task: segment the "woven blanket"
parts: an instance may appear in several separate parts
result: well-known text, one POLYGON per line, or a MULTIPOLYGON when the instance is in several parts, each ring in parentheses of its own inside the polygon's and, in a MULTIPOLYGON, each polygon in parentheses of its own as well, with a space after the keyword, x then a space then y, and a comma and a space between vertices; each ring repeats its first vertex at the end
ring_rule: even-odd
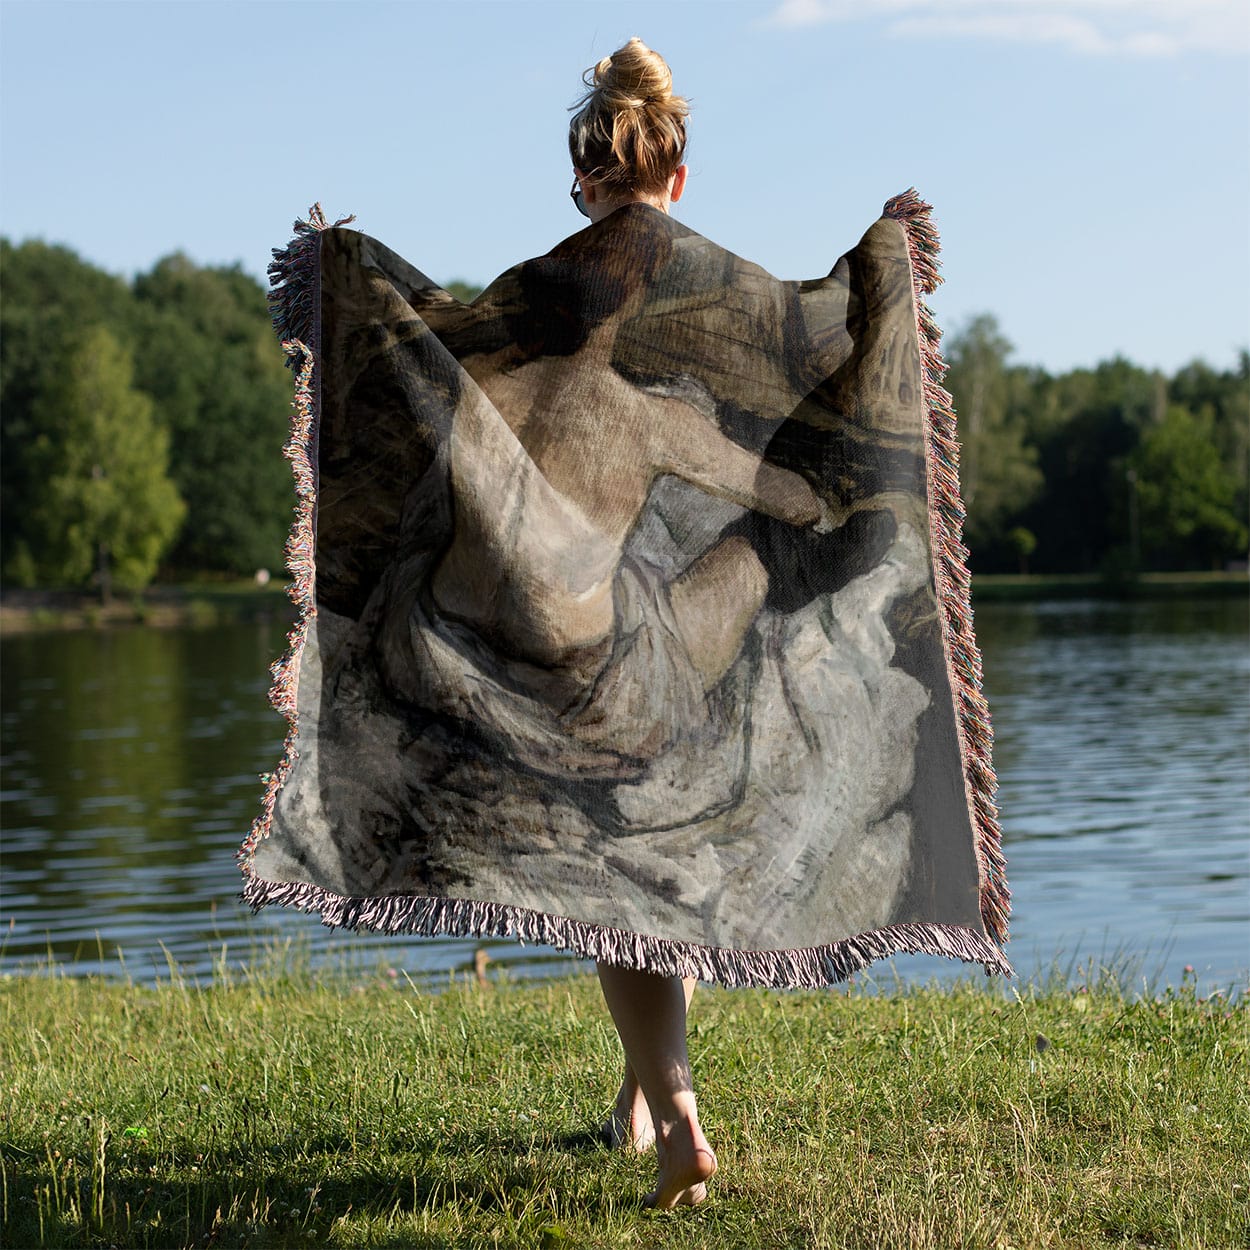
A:
POLYGON ((930 207, 905 192, 823 279, 782 282, 646 204, 629 204, 499 278, 464 305, 380 242, 314 210, 272 264, 274 322, 297 376, 291 443, 299 504, 287 554, 300 613, 287 656, 274 666, 273 702, 291 721, 283 758, 266 780, 261 811, 240 853, 245 901, 315 910, 327 925, 424 934, 507 935, 634 968, 742 985, 823 986, 891 952, 932 952, 1011 974, 1003 954, 1008 906, 961 528, 954 415, 941 381, 938 331, 921 299, 938 281, 930 207))

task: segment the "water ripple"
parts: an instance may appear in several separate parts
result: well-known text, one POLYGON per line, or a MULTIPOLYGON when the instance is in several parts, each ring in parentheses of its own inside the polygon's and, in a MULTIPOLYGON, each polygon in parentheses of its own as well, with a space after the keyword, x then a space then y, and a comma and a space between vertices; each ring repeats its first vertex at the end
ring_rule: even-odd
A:
MULTIPOLYGON (((505 941, 418 940, 330 934, 311 917, 275 908, 253 917, 239 902, 235 852, 257 809, 263 773, 281 754, 282 724, 265 702, 267 665, 285 644, 279 625, 250 625, 202 631, 124 631, 6 639, 0 674, 3 853, 0 911, 9 930, 0 952, 0 969, 9 970, 52 956, 81 972, 127 972, 140 980, 167 976, 170 962, 194 977, 209 977, 221 959, 242 959, 273 941, 303 935, 318 961, 382 962, 435 976, 469 965, 476 945, 522 974, 572 967, 566 956, 505 941)), ((976 612, 994 723, 1005 843, 1014 898, 1012 958, 1026 976, 1064 952, 1159 951, 1165 975, 1175 980, 1186 962, 1227 986, 1250 968, 1250 776, 1245 746, 1250 739, 1246 604, 1224 603, 987 605, 976 612)), ((927 978, 947 967, 938 960, 898 961, 904 974, 927 978)))

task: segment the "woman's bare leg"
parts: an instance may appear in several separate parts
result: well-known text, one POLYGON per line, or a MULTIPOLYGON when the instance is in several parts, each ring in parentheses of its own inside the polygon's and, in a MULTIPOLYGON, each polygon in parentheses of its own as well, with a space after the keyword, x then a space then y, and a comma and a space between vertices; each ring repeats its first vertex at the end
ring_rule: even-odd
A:
POLYGON ((697 1204, 706 1197, 706 1182, 716 1170, 716 1159, 699 1125, 686 1044, 686 991, 681 979, 638 972, 600 963, 598 968, 601 985, 629 1061, 649 1107, 654 1128, 659 1171, 658 1187, 647 1197, 647 1204, 662 1208, 697 1204))
MULTIPOLYGON (((631 1063, 626 1056, 624 1078, 611 1112, 600 1133, 607 1145, 616 1148, 627 1148, 642 1153, 655 1144, 655 1132, 650 1111, 631 1063)), ((697 983, 696 978, 684 978, 683 986, 687 1012, 697 983)))

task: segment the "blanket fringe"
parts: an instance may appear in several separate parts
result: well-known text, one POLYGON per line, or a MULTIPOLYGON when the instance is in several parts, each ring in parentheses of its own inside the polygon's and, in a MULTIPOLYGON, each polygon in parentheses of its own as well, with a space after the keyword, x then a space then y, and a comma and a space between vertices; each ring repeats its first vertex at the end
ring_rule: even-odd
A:
MULTIPOLYGON (((248 883, 253 879, 251 860, 258 842, 269 834, 276 797, 297 756, 297 697, 300 659, 315 614, 315 543, 314 520, 317 487, 315 457, 318 408, 315 369, 320 332, 319 241, 321 232, 329 226, 319 203, 310 207, 308 220, 296 219, 293 239, 285 249, 273 249, 274 261, 267 267, 272 287, 268 297, 273 323, 287 357, 287 366, 297 371, 290 435, 282 454, 291 461, 296 494, 295 517, 285 545, 286 566, 292 577, 286 592, 298 608, 297 620, 288 634, 286 653, 271 666, 270 702, 289 722, 281 758, 274 772, 260 775, 264 787, 259 813, 239 851, 237 859, 248 883)), ((356 220, 351 214, 332 223, 336 227, 356 220)))
POLYGON ((511 906, 474 900, 402 895, 365 898, 341 896, 309 884, 269 882, 249 876, 242 897, 255 909, 277 903, 318 913, 327 927, 429 936, 504 937, 547 946, 581 957, 659 975, 690 977, 731 987, 819 988, 845 980, 874 961, 896 954, 931 954, 983 965, 986 973, 1012 976, 1011 966, 993 943, 966 927, 924 924, 891 925, 823 946, 780 950, 738 950, 670 940, 511 906))
POLYGON ((951 394, 940 385, 947 369, 940 352, 941 332, 923 298, 943 281, 938 271, 940 246, 938 233, 931 220, 932 208, 912 188, 886 202, 882 214, 900 222, 906 233, 914 292, 928 422, 926 453, 932 550, 948 668, 957 711, 957 724, 980 875, 980 909, 987 932, 999 943, 1007 942, 1010 902, 995 794, 998 782, 992 764, 992 725, 982 690, 982 662, 974 637, 968 552, 961 539, 966 511, 960 495, 957 425, 951 394))
MULTIPOLYGON (((321 232, 331 226, 318 203, 310 207, 308 220, 298 219, 293 224, 294 237, 286 247, 272 249, 273 259, 267 270, 272 288, 267 298, 275 331, 280 341, 297 340, 307 343, 316 342, 319 325, 320 276, 319 265, 319 240, 321 232)), ((355 221, 354 214, 333 221, 334 228, 355 221)), ((293 357, 287 363, 293 370, 299 366, 293 357)))

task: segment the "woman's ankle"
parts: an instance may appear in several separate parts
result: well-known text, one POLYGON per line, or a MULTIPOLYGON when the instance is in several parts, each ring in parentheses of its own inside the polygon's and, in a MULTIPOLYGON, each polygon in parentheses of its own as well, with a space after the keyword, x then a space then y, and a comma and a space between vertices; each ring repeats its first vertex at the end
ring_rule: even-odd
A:
POLYGON ((690 1130, 696 1137, 701 1135, 696 1097, 691 1089, 680 1089, 665 1093, 662 1103, 658 1107, 649 1102, 650 1114, 657 1133, 662 1133, 667 1137, 670 1132, 690 1130))

